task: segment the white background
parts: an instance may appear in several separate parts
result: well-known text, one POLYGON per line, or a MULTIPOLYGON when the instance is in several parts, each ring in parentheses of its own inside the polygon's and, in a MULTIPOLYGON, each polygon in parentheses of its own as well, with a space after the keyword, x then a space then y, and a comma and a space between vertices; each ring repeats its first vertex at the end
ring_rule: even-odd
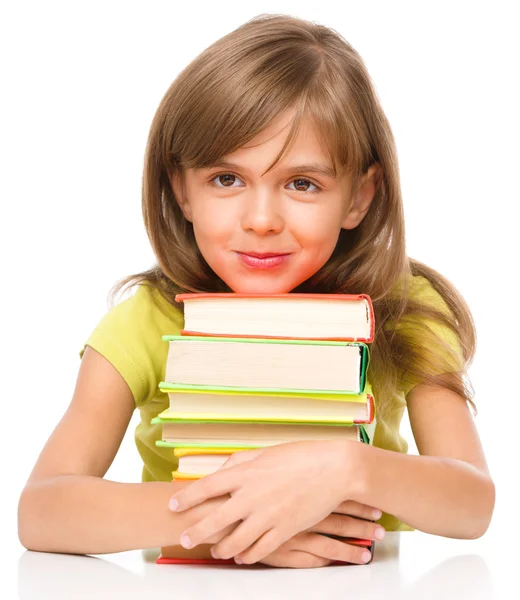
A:
MULTIPOLYGON (((519 195, 517 179, 519 124, 518 64, 519 46, 512 2, 291 2, 282 0, 241 3, 118 2, 92 0, 88 2, 3 2, 0 15, 0 54, 2 58, 2 89, 0 114, 2 309, 2 423, 0 440, 3 464, 2 548, 13 558, 22 552, 16 536, 17 498, 43 445, 70 402, 80 362, 78 351, 108 307, 107 292, 118 278, 147 269, 155 262, 142 222, 140 196, 144 149, 150 123, 162 96, 179 71, 211 43, 261 12, 293 14, 335 28, 358 50, 365 61, 394 132, 399 155, 409 254, 445 274, 464 295, 473 313, 478 333, 478 353, 470 371, 479 413, 476 422, 497 487, 497 502, 492 528, 508 528, 516 524, 517 507, 512 489, 518 470, 519 453, 515 441, 519 396, 516 379, 518 326, 518 215, 519 195)), ((139 482, 141 463, 132 439, 137 413, 107 477, 119 481, 139 482)), ((402 429, 414 453, 415 447, 406 417, 402 429)))

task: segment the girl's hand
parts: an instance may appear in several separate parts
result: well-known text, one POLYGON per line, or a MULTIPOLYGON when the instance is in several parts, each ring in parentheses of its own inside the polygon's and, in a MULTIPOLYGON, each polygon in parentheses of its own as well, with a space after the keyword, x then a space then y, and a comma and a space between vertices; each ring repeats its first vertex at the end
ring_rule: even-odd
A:
POLYGON ((378 529, 382 530, 384 538, 384 529, 371 520, 375 518, 379 518, 381 511, 374 515, 376 509, 350 500, 342 503, 334 512, 319 523, 302 532, 297 534, 285 542, 278 548, 259 562, 272 566, 298 568, 312 568, 326 566, 337 560, 355 564, 364 564, 371 559, 370 549, 331 538, 319 534, 330 534, 345 537, 354 537, 364 539, 378 540, 383 538, 375 535, 378 529))
POLYGON ((244 563, 254 563, 269 555, 291 537, 323 520, 348 497, 348 481, 354 481, 360 468, 357 451, 359 442, 340 440, 322 440, 284 443, 256 450, 239 452, 236 461, 242 461, 232 466, 224 466, 216 472, 202 478, 175 494, 172 498, 178 501, 178 511, 185 510, 209 499, 229 493, 231 498, 216 510, 186 530, 181 538, 181 544, 185 547, 194 547, 234 523, 242 521, 230 535, 220 541, 214 548, 214 555, 219 558, 229 558, 241 554, 244 563))
MULTIPOLYGON (((227 493, 226 495, 210 499, 202 503, 196 507, 198 520, 199 520, 219 509, 231 496, 227 493)), ((205 540, 204 543, 216 544, 221 540, 230 535, 238 525, 237 523, 226 526, 223 530, 216 533, 205 540)))
MULTIPOLYGON (((370 550, 344 541, 330 538, 323 534, 374 540, 383 539, 385 532, 381 526, 372 521, 380 518, 381 512, 369 506, 349 500, 342 503, 330 515, 320 522, 306 530, 297 534, 285 542, 278 548, 258 562, 268 565, 278 567, 303 568, 313 568, 326 566, 337 560, 354 564, 364 564, 371 559, 370 550), (383 532, 383 537, 378 537, 375 532, 379 529, 383 532), (363 558, 363 553, 367 553, 365 561, 363 558)), ((230 525, 224 530, 205 540, 206 543, 218 543, 233 531, 237 525, 230 525)), ((221 506, 225 501, 226 496, 218 499, 206 501, 203 506, 221 506)), ((234 558, 240 560, 240 555, 234 558)))
MULTIPOLYGON (((209 499, 197 505, 197 517, 199 521, 204 517, 221 507, 227 500, 231 498, 230 494, 226 494, 221 496, 209 499)), ((232 454, 222 466, 217 470, 221 470, 253 458, 258 455, 259 450, 252 450, 250 451, 238 451, 232 454)), ((228 525, 223 530, 216 533, 205 540, 205 543, 215 544, 231 534, 238 525, 238 523, 228 525)), ((195 479, 188 484, 193 485, 195 479)))

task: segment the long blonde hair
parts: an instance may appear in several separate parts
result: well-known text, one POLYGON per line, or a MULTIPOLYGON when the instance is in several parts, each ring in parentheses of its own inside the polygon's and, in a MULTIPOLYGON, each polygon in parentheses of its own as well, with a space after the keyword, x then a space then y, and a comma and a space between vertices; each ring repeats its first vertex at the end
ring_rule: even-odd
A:
POLYGON ((323 268, 292 291, 300 292, 368 294, 373 301, 376 325, 368 376, 376 396, 380 415, 392 410, 392 399, 399 390, 404 377, 448 388, 463 396, 476 410, 466 370, 474 357, 476 336, 470 309, 452 284, 433 269, 406 256, 405 232, 397 156, 393 134, 361 57, 341 35, 327 27, 287 15, 260 14, 215 42, 200 54, 177 77, 163 97, 152 122, 146 150, 142 188, 143 221, 158 263, 150 269, 118 280, 108 296, 112 300, 121 289, 143 283, 158 289, 179 310, 174 294, 185 292, 227 292, 232 290, 212 271, 197 247, 191 223, 185 219, 174 196, 169 177, 176 170, 207 167, 246 144, 282 113, 295 106, 297 110, 286 144, 268 171, 280 160, 298 132, 302 119, 313 118, 337 172, 352 172, 355 183, 374 161, 382 167, 382 182, 363 221, 353 230, 342 230, 333 254, 323 268), (431 349, 443 344, 427 325, 428 318, 448 327, 459 339, 464 363, 453 378, 442 376, 451 363, 442 354, 431 349), (412 276, 425 276, 447 304, 450 314, 409 298, 409 284, 412 276), (399 322, 414 326, 399 327, 399 322))

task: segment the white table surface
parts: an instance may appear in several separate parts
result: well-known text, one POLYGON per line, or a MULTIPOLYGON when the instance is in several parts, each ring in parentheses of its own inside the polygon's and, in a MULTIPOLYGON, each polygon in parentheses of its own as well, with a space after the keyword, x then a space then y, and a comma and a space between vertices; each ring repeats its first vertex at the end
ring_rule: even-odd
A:
MULTIPOLYGON (((517 569, 513 568, 512 544, 506 548, 496 543, 504 538, 491 531, 477 540, 458 540, 414 532, 388 532, 385 540, 376 543, 374 561, 368 565, 344 565, 310 569, 274 568, 259 564, 246 566, 230 565, 155 565, 158 550, 133 551, 107 555, 89 556, 43 553, 22 550, 18 555, 11 555, 16 583, 4 598, 70 600, 120 598, 126 600, 155 598, 244 600, 305 598, 348 599, 440 599, 475 600, 495 598, 518 598, 517 569)), ((7 580, 3 577, 5 590, 7 580)))

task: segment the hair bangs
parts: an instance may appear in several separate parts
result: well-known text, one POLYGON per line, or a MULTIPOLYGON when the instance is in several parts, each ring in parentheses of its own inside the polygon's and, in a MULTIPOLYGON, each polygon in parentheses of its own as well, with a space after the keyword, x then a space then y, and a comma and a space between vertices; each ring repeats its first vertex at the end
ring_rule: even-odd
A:
POLYGON ((322 148, 331 161, 336 177, 340 177, 347 173, 352 173, 357 176, 366 171, 372 160, 372 153, 367 145, 363 145, 357 132, 356 122, 350 115, 346 115, 343 103, 339 101, 339 95, 330 93, 331 85, 320 77, 306 94, 299 106, 283 148, 264 174, 272 170, 291 148, 297 137, 302 124, 306 120, 311 121, 322 148))
MULTIPOLYGON (((285 57, 281 60, 279 46, 274 42, 259 44, 248 51, 248 59, 239 57, 226 65, 226 69, 217 68, 208 63, 208 73, 198 73, 195 64, 190 75, 197 80, 191 83, 190 94, 197 98, 196 103, 191 98, 181 103, 187 108, 177 118, 184 125, 176 132, 172 132, 170 151, 174 164, 186 168, 206 168, 247 144, 284 113, 296 107, 297 112, 284 147, 269 170, 279 161, 298 133, 304 114, 305 99, 319 69, 320 59, 316 52, 288 48, 285 57)), ((204 60, 199 67, 203 68, 204 60)))

